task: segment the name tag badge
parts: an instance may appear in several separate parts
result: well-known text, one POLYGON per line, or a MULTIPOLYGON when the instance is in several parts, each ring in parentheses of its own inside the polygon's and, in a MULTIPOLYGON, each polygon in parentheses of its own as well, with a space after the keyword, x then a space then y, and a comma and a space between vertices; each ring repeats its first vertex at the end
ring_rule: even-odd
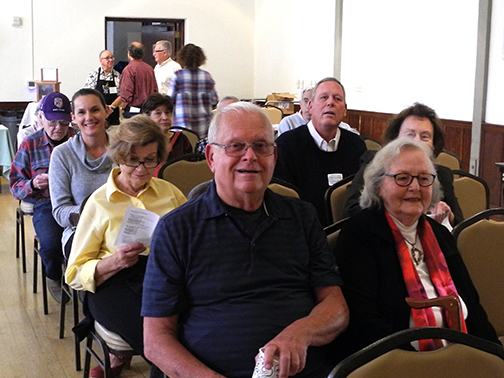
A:
POLYGON ((340 173, 331 173, 327 175, 328 179, 328 183, 330 187, 338 182, 343 179, 343 175, 340 173))
POLYGON ((109 88, 109 93, 112 94, 117 94, 117 87, 109 87, 108 90, 109 88))

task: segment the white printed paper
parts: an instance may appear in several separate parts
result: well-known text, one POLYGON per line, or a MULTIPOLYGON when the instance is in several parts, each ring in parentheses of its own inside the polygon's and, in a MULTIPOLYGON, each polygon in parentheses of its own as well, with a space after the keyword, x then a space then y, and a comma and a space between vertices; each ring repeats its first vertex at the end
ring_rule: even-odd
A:
POLYGON ((155 213, 144 209, 140 209, 132 206, 128 206, 114 245, 119 246, 137 243, 141 243, 146 247, 150 246, 152 236, 155 228, 160 217, 155 213))

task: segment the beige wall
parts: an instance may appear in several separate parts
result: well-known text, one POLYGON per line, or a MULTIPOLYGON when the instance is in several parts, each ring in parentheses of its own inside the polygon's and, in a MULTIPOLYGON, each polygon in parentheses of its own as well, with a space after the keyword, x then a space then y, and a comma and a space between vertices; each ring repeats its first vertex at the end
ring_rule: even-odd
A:
POLYGON ((99 66, 97 55, 105 46, 105 17, 150 17, 186 19, 186 43, 192 42, 201 46, 207 55, 207 64, 202 68, 210 71, 216 82, 219 95, 232 94, 245 97, 251 96, 253 91, 254 53, 254 2, 247 0, 162 0, 123 0, 119 3, 99 0, 53 0, 33 1, 33 24, 31 17, 31 0, 16 0, 2 3, 0 30, 0 76, 0 101, 27 101, 35 99, 35 93, 28 90, 28 80, 39 80, 41 67, 58 67, 61 84, 61 91, 70 96, 83 85, 89 72, 99 66), (21 16, 24 24, 20 27, 12 27, 12 16, 21 16), (32 43, 32 31, 35 38, 32 43))
MULTIPOLYGON (((0 19, 0 101, 28 101, 36 96, 28 90, 27 81, 39 78, 41 67, 59 67, 63 92, 70 95, 81 87, 88 73, 98 65, 96 55, 104 46, 104 20, 105 16, 181 18, 186 19, 186 41, 201 45, 209 58, 204 68, 212 73, 220 96, 232 94, 242 97, 264 97, 272 91, 296 93, 325 76, 333 75, 334 58, 335 1, 267 0, 121 0, 120 5, 99 0, 17 0, 3 2, 0 19), (23 26, 12 27, 12 16, 23 16, 23 26), (32 1, 34 18, 31 22, 32 1)), ((346 86, 348 106, 356 109, 394 113, 416 101, 422 101, 436 109, 441 117, 471 121, 472 117, 478 9, 478 0, 427 0, 420 2, 406 2, 402 0, 345 0, 343 4, 342 74, 341 79, 346 86)), ((504 0, 493 0, 493 10, 488 93, 487 122, 504 124, 504 0)))

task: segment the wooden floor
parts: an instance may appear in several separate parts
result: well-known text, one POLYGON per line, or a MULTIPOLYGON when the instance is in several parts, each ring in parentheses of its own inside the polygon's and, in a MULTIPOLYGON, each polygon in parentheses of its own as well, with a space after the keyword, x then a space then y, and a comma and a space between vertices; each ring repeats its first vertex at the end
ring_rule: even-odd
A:
MULTIPOLYGON (((15 214, 18 202, 13 199, 10 193, 7 181, 3 176, 0 180, 2 188, 0 196, 0 261, 2 262, 0 272, 0 377, 18 378, 33 377, 41 378, 50 377, 82 377, 83 372, 75 371, 73 336, 71 329, 73 320, 71 306, 67 304, 65 339, 59 339, 59 305, 49 296, 49 315, 43 315, 40 271, 38 275, 39 285, 38 293, 34 294, 32 290, 33 258, 33 226, 30 218, 26 217, 27 265, 27 273, 22 273, 21 260, 15 258, 15 214)), ((131 368, 122 372, 121 377, 149 377, 150 367, 141 357, 135 356, 132 361, 131 368)), ((82 363, 84 350, 82 342, 81 347, 82 363)), ((92 360, 92 367, 96 364, 92 360)))

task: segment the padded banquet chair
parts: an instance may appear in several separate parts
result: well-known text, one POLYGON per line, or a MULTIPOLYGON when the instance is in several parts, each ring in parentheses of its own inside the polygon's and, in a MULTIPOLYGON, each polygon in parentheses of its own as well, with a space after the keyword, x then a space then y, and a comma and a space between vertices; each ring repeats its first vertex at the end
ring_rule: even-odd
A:
POLYGON ((373 138, 366 136, 361 135, 361 137, 364 141, 368 150, 375 150, 377 151, 381 149, 382 147, 381 143, 377 140, 373 138))
POLYGON ((300 198, 299 191, 299 189, 294 185, 290 183, 280 179, 273 177, 268 187, 270 189, 274 192, 282 195, 300 198))
POLYGON ((343 218, 345 196, 346 192, 346 188, 350 183, 355 175, 350 175, 331 186, 327 190, 325 194, 326 210, 327 219, 329 224, 337 222, 343 218))
MULTIPOLYGON (((84 366, 84 378, 89 378, 91 357, 93 357, 102 368, 104 372, 104 378, 111 378, 110 365, 110 360, 109 353, 123 357, 129 357, 138 355, 131 347, 128 343, 127 343, 117 334, 108 330, 95 321, 94 326, 88 333, 86 339, 86 344, 84 366), (99 348, 99 350, 94 349, 93 342, 95 342, 99 348)), ((129 368, 129 363, 126 367, 124 368, 129 368)))
MULTIPOLYGON (((33 294, 37 293, 37 289, 38 277, 37 273, 38 267, 38 260, 40 243, 39 239, 36 234, 34 237, 33 262, 33 294)), ((40 265, 41 265, 42 288, 43 302, 43 309, 44 315, 48 315, 48 292, 46 280, 45 267, 41 259, 40 265)))
POLYGON ((473 378, 504 377, 504 350, 501 346, 484 339, 447 328, 429 327, 405 329, 388 336, 346 358, 335 367, 328 378, 402 378, 406 377, 411 378, 473 378), (446 340, 452 343, 438 350, 419 352, 399 349, 402 345, 406 345, 413 341, 433 338, 446 340))
POLYGON ((25 227, 24 216, 33 216, 33 203, 28 202, 19 200, 18 208, 16 210, 16 258, 19 258, 21 255, 22 263, 22 269, 23 273, 26 273, 26 248, 25 231, 25 227))
POLYGON ((459 157, 454 153, 443 149, 439 155, 438 155, 434 161, 435 164, 442 165, 447 167, 453 170, 460 170, 461 168, 461 162, 459 157))
POLYGON ((275 106, 267 104, 262 109, 267 113, 270 120, 273 125, 279 124, 283 117, 283 111, 279 108, 275 106))
POLYGON ((504 223, 504 208, 497 208, 483 211, 459 223, 452 231, 461 255, 468 270, 471 278, 479 294, 481 303, 485 310, 501 341, 504 341, 504 223))
POLYGON ((212 179, 213 178, 213 174, 207 164, 204 155, 198 154, 185 154, 169 161, 168 161, 162 165, 158 172, 158 177, 163 179, 171 183, 181 190, 186 197, 193 188, 199 184, 212 179))
MULTIPOLYGON (((273 177, 268 187, 274 192, 282 195, 294 197, 299 199, 299 191, 297 187, 292 184, 282 180, 273 177)), ((190 193, 187 197, 188 200, 195 198, 204 193, 210 184, 211 184, 212 180, 207 181, 197 185, 190 193)))
POLYGON ((452 170, 454 177, 454 183, 453 181, 454 191, 463 213, 464 218, 466 219, 480 212, 489 208, 489 188, 486 182, 481 178, 461 170, 452 170))
POLYGON ((194 151, 195 151, 195 147, 200 138, 198 133, 190 129, 180 126, 171 126, 170 131, 176 132, 181 131, 189 140, 192 146, 193 150, 194 151))
POLYGON ((345 223, 349 218, 344 218, 335 223, 331 224, 331 225, 324 228, 324 229, 327 239, 328 244, 330 251, 334 251, 335 246, 341 229, 345 223))
MULTIPOLYGON (((19 205, 16 211, 16 258, 22 257, 22 269, 23 273, 26 273, 26 252, 25 229, 24 216, 33 216, 33 204, 25 201, 19 201, 19 205)), ((38 289, 38 259, 40 244, 39 238, 35 234, 33 244, 33 294, 37 293, 38 289)), ((45 267, 41 261, 42 290, 43 300, 43 309, 44 315, 48 315, 48 309, 47 288, 46 284, 45 267)))

